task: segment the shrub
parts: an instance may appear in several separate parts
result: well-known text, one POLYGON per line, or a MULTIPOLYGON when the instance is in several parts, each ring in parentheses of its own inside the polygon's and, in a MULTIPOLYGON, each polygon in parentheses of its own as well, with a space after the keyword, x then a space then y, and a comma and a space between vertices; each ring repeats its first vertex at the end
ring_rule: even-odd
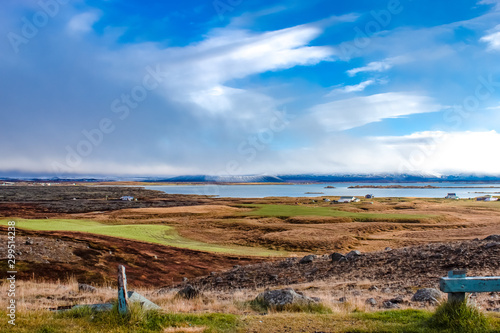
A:
POLYGON ((474 333, 487 332, 489 327, 487 318, 485 316, 481 311, 474 306, 469 304, 466 300, 462 302, 445 302, 440 305, 429 321, 429 326, 433 328, 444 330, 455 333, 474 333))
POLYGON ((327 314, 331 314, 332 310, 324 305, 320 303, 309 303, 309 302, 289 304, 282 306, 270 306, 265 302, 256 298, 248 303, 251 309, 255 311, 260 313, 267 312, 301 312, 306 313, 327 314))

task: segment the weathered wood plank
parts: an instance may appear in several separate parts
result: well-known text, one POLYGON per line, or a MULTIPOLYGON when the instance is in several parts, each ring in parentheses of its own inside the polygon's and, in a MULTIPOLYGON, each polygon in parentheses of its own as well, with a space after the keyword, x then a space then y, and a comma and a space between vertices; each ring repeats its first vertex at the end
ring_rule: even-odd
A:
POLYGON ((440 278, 440 287, 441 291, 449 293, 482 292, 496 292, 500 291, 500 277, 467 277, 463 278, 440 278))
POLYGON ((127 283, 125 271, 125 267, 123 265, 119 265, 118 268, 118 307, 119 313, 124 314, 128 313, 128 300, 127 283))

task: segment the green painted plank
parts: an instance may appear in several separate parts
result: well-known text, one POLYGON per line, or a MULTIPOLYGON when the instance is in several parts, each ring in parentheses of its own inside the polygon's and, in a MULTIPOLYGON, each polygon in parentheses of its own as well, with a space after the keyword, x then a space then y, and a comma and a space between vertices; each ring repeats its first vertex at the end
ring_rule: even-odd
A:
POLYGON ((500 277, 468 277, 464 278, 440 278, 440 287, 441 291, 448 293, 473 292, 496 292, 500 291, 500 277))

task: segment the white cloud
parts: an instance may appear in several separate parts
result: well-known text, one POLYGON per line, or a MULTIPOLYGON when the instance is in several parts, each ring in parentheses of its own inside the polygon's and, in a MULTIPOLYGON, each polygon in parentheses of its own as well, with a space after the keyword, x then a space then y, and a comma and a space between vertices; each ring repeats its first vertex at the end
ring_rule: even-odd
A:
POLYGON ((498 166, 500 162, 500 157, 496 154, 492 153, 492 147, 500 146, 500 134, 495 131, 475 132, 470 131, 462 132, 452 132, 430 131, 428 132, 420 132, 409 135, 397 137, 380 137, 372 139, 386 147, 386 148, 398 153, 402 158, 399 171, 404 172, 451 173, 455 172, 497 174, 499 173, 498 166))
MULTIPOLYGON (((154 43, 118 44, 108 36, 81 36, 75 32, 87 32, 96 17, 91 15, 75 15, 63 11, 57 24, 46 27, 50 33, 40 34, 40 43, 30 43, 30 52, 21 53, 23 62, 37 67, 37 71, 25 70, 12 75, 11 79, 29 82, 24 88, 35 96, 21 106, 13 96, 3 105, 11 105, 22 114, 26 110, 36 110, 23 105, 29 103, 43 105, 50 111, 50 115, 41 117, 33 113, 29 123, 15 132, 48 137, 44 141, 17 140, 15 145, 6 144, 8 140, 0 140, 0 148, 9 147, 9 155, 0 161, 0 171, 15 170, 38 172, 54 172, 53 163, 68 164, 69 149, 76 151, 81 143, 88 141, 81 131, 96 128, 102 118, 111 118, 116 129, 112 135, 105 135, 101 144, 93 146, 91 152, 70 168, 69 173, 118 173, 171 174, 204 172, 209 173, 224 170, 228 161, 242 158, 238 152, 238 145, 250 136, 268 128, 277 110, 282 110, 280 101, 265 93, 264 89, 254 89, 233 80, 261 73, 314 64, 330 59, 333 53, 331 47, 309 46, 310 42, 323 32, 320 26, 305 25, 269 32, 254 32, 224 28, 212 31, 200 42, 182 47, 168 47, 154 43), (147 92, 147 99, 128 108, 122 98, 131 95, 131 90, 140 87, 150 68, 156 70, 158 64, 161 83, 158 88, 147 92), (122 108, 129 109, 129 116, 123 121, 110 105, 117 100, 122 108), (48 77, 51 81, 51 93, 38 96, 39 86, 46 83, 48 77), (50 56, 39 58, 38 53, 45 49, 47 44, 50 56), (52 124, 55 118, 60 119, 57 126, 52 124), (130 144, 122 145, 124 139, 130 144), (58 63, 56 67, 47 64, 58 63)), ((4 132, 1 137, 10 137, 9 133, 4 132)), ((149 84, 156 82, 150 77, 149 84)))
POLYGON ((311 109, 311 113, 328 131, 338 131, 345 130, 365 125, 369 123, 380 121, 387 118, 396 118, 407 115, 422 113, 435 112, 442 109, 441 105, 434 103, 432 99, 426 96, 422 96, 409 93, 397 92, 379 94, 336 101, 318 105, 311 109))
POLYGON ((478 4, 482 4, 487 5, 491 4, 495 5, 495 10, 500 10, 500 0, 482 0, 478 2, 478 4))
POLYGON ((403 63, 409 61, 408 57, 402 56, 398 56, 396 57, 388 58, 382 61, 372 62, 365 66, 348 70, 347 73, 350 76, 354 76, 359 73, 364 72, 382 72, 387 70, 393 67, 394 65, 403 63))
MULTIPOLYGON (((117 129, 92 150, 73 171, 77 173, 167 174, 210 173, 225 170, 227 162, 235 159, 242 164, 242 173, 329 172, 390 172, 408 160, 408 154, 420 147, 432 147, 432 133, 415 133, 409 137, 375 138, 351 137, 343 130, 390 118, 440 110, 441 106, 428 97, 413 93, 389 93, 341 100, 316 106, 305 117, 301 108, 307 108, 317 93, 293 84, 286 85, 287 75, 276 76, 276 86, 264 87, 244 78, 262 73, 315 64, 336 59, 335 47, 311 46, 313 40, 324 33, 325 27, 336 20, 266 32, 237 29, 236 25, 210 31, 200 42, 180 47, 168 47, 168 37, 161 43, 119 43, 116 31, 123 28, 105 28, 102 35, 87 34, 100 15, 94 9, 68 6, 29 45, 21 45, 22 51, 16 56, 9 47, 2 55, 3 91, 7 91, 1 107, 11 111, 2 118, 5 130, 1 135, 0 150, 6 152, 0 162, 0 171, 12 170, 52 172, 52 162, 65 162, 68 146, 75 150, 85 137, 81 131, 95 129, 102 118, 111 118, 117 129), (297 116, 283 132, 275 133, 272 144, 260 150, 251 162, 238 152, 238 144, 268 128, 274 111, 281 108, 281 100, 291 96, 297 100, 291 113, 297 116), (155 68, 158 63, 161 69, 163 81, 159 88, 148 92, 148 97, 135 108, 130 108, 130 116, 123 121, 110 107, 112 101, 128 94, 143 81, 147 66, 155 68), (322 124, 329 131, 321 131, 322 124)), ((455 75, 461 70, 449 65, 455 55, 470 59, 455 44, 445 45, 442 41, 455 27, 416 30, 397 27, 392 31, 374 35, 369 46, 361 50, 367 66, 349 70, 350 74, 382 72, 405 61, 419 60, 418 76, 400 76, 391 81, 398 85, 385 91, 411 90, 420 87, 447 101, 449 96, 435 91, 443 85, 450 95, 459 96, 441 78, 447 77, 446 68, 455 75), (396 55, 409 55, 405 59, 396 55)), ((477 160, 478 171, 490 168, 496 156, 490 152, 498 145, 495 135, 454 135, 450 141, 467 145, 469 140, 480 146, 489 140, 489 154, 484 156, 471 155, 477 160)), ((337 88, 337 93, 359 92, 380 81, 362 78, 361 83, 337 88)), ((460 148, 450 143, 458 157, 448 157, 458 169, 471 167, 460 148)), ((487 21, 466 25, 477 32, 494 26, 497 13, 490 13, 487 21)), ((20 29, 18 19, 7 12, 0 24, 15 32, 20 29)), ((470 83, 474 92, 477 70, 472 75, 464 76, 454 82, 470 83)), ((495 70, 494 60, 477 63, 483 69, 495 70)), ((421 169, 438 169, 439 165, 428 162, 421 169)), ((490 117, 482 128, 496 128, 490 117)), ((466 61, 455 61, 461 66, 466 61)), ((444 161, 443 167, 452 164, 444 161)), ((466 152, 475 148, 468 146, 466 152)))
POLYGON ((86 12, 74 16, 68 23, 68 28, 71 32, 76 33, 85 33, 91 31, 93 24, 97 22, 101 14, 94 12, 86 12))
POLYGON ((488 49, 491 50, 500 50, 500 25, 497 25, 495 28, 489 31, 489 34, 481 38, 480 41, 484 42, 488 44, 488 49))
POLYGON ((500 161, 500 157, 492 152, 492 147, 500 146, 500 134, 494 131, 478 132, 453 132, 425 131, 403 136, 373 137, 358 138, 339 134, 335 134, 311 147, 280 152, 273 162, 259 164, 257 170, 262 173, 272 168, 277 173, 308 173, 312 172, 327 173, 405 173, 436 175, 460 173, 478 173, 499 175, 498 165, 500 161))
POLYGON ((304 25, 286 29, 258 34, 253 34, 240 30, 234 30, 230 31, 220 30, 202 42, 182 49, 169 49, 164 52, 181 61, 176 61, 172 67, 165 63, 174 76, 181 72, 185 82, 197 78, 196 84, 209 85, 221 84, 232 79, 245 77, 254 74, 290 68, 299 65, 313 65, 324 60, 328 60, 333 53, 332 48, 317 46, 307 46, 309 42, 321 34, 322 30, 317 27, 304 25))
POLYGON ((359 92, 365 90, 365 88, 375 83, 376 81, 371 79, 362 82, 356 85, 350 85, 344 86, 340 88, 337 88, 331 91, 327 96, 330 96, 340 94, 344 94, 354 92, 359 92))
POLYGON ((333 53, 331 47, 307 46, 309 42, 321 34, 322 30, 316 26, 302 25, 291 28, 257 34, 253 34, 240 30, 218 30, 202 42, 183 48, 171 48, 164 50, 151 49, 145 57, 144 50, 134 50, 130 56, 131 60, 140 57, 157 59, 165 73, 166 79, 162 85, 164 98, 185 104, 193 103, 206 112, 207 116, 214 115, 225 115, 226 121, 233 119, 239 122, 246 120, 246 127, 253 123, 258 127, 264 115, 276 109, 277 103, 271 97, 243 88, 232 88, 227 85, 228 81, 270 71, 277 71, 298 66, 308 66, 329 60, 333 53), (253 122, 247 121, 253 118, 253 122))
POLYGON ((496 106, 494 106, 486 108, 488 110, 500 110, 500 105, 496 106))

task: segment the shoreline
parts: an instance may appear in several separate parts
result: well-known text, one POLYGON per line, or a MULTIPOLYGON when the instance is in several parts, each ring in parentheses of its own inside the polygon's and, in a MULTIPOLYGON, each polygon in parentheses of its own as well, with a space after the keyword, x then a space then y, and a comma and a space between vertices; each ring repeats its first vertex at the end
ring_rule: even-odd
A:
POLYGON ((407 186, 401 185, 356 185, 354 186, 349 186, 348 189, 405 189, 471 189, 480 188, 495 189, 500 188, 499 186, 434 186, 430 185, 422 186, 411 185, 407 186))

